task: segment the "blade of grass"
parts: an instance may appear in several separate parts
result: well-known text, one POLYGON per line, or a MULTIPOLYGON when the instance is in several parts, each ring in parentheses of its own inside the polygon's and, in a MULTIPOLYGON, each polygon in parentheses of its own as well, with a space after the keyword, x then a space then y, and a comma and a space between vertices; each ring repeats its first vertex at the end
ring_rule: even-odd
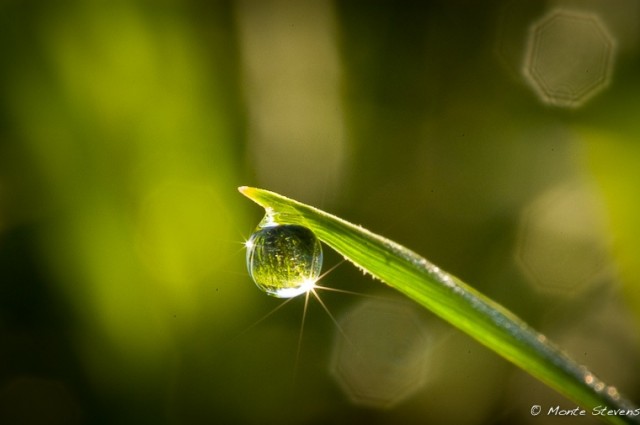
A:
POLYGON ((295 224, 305 226, 314 232, 318 238, 361 269, 391 286, 466 333, 497 353, 591 412, 600 407, 616 412, 597 416, 613 424, 640 423, 640 410, 621 396, 614 387, 607 386, 584 367, 576 363, 558 348, 512 313, 452 275, 445 272, 410 250, 394 242, 344 220, 315 208, 266 190, 248 187, 239 187, 240 192, 267 210, 278 224, 295 224))

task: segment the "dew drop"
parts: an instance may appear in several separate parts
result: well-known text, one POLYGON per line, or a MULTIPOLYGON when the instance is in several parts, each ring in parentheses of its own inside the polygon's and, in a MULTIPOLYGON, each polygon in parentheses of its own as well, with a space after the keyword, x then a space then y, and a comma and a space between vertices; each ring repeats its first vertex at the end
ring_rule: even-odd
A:
POLYGON ((313 289, 321 271, 323 257, 321 244, 313 232, 306 227, 295 225, 278 225, 269 220, 269 225, 261 224, 245 244, 247 251, 246 256, 247 268, 251 277, 259 288, 269 295, 280 298, 291 298, 313 289))

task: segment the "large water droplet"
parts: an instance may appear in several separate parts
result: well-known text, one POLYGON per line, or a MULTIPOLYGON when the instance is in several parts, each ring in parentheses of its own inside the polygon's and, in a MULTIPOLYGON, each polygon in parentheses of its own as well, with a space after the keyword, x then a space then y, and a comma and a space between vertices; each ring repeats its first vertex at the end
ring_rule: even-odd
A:
POLYGON ((259 227, 251 236, 246 245, 247 250, 246 259, 248 271, 257 286, 269 295, 281 298, 291 298, 306 292, 313 288, 321 272, 323 256, 321 244, 312 231, 302 226, 294 225, 283 225, 271 224, 271 225, 259 227))

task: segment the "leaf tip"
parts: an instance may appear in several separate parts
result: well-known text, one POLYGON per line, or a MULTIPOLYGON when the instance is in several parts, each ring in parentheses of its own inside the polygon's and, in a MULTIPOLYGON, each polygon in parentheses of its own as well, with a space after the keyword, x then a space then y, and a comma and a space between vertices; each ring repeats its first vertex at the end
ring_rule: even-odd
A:
POLYGON ((241 186, 237 188, 239 192, 251 200, 261 205, 262 205, 258 199, 257 197, 261 190, 254 187, 246 186, 241 186))
POLYGON ((245 186, 238 187, 239 192, 254 202, 261 206, 265 208, 272 207, 273 198, 277 198, 278 195, 268 191, 254 187, 245 186))
POLYGON ((248 186, 240 186, 239 188, 238 186, 238 191, 242 194, 248 197, 250 197, 249 191, 250 193, 252 188, 248 186))

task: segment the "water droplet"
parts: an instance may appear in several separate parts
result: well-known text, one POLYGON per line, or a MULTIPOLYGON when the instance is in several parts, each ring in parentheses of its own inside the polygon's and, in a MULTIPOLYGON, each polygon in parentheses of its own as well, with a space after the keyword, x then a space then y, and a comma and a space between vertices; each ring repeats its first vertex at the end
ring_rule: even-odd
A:
POLYGON ((620 398, 620 396, 616 388, 612 386, 608 386, 606 391, 607 395, 608 395, 615 400, 619 400, 620 398))
POLYGON ((261 223, 245 245, 247 249, 246 260, 249 273, 258 287, 269 295, 281 298, 291 298, 306 292, 313 288, 321 272, 323 256, 320 242, 312 231, 302 226, 294 225, 278 225, 269 220, 268 226, 261 223))

